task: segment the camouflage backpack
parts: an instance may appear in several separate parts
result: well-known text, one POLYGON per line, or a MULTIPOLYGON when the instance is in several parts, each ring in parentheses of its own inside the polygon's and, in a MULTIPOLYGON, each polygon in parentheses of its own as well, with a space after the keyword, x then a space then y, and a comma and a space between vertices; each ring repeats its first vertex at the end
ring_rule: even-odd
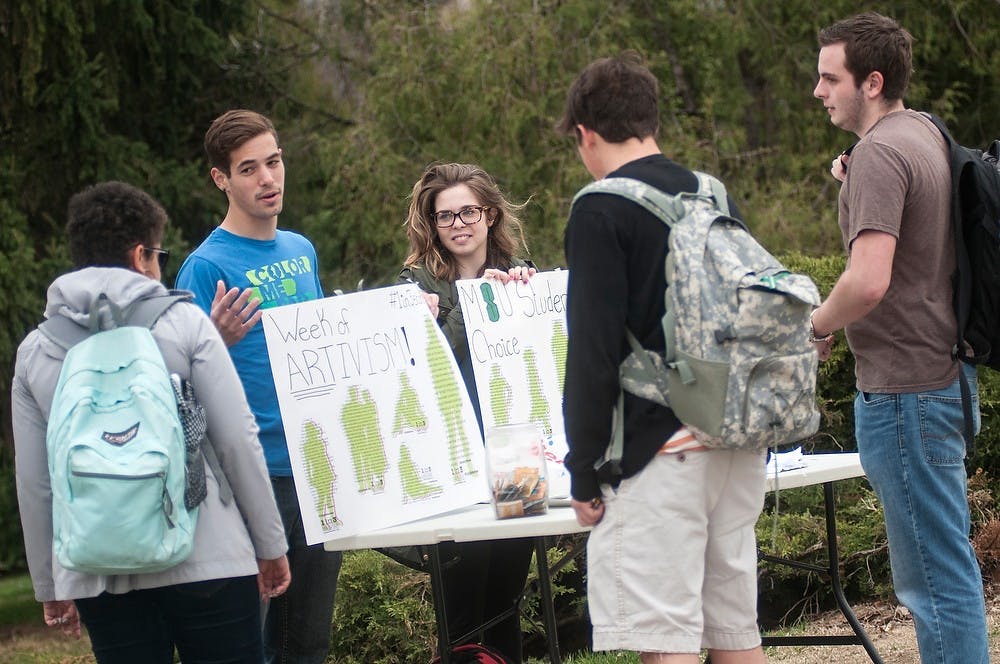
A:
MULTIPOLYGON (((698 172, 699 192, 671 196, 631 177, 602 179, 583 188, 573 200, 594 193, 615 194, 636 202, 661 220, 669 230, 669 250, 665 265, 666 287, 663 326, 666 344, 665 356, 643 348, 630 330, 627 335, 632 351, 619 368, 621 387, 626 391, 669 407, 701 443, 714 448, 762 449, 798 441, 815 433, 820 420, 815 395, 818 357, 808 341, 810 311, 821 303, 817 288, 809 277, 789 272, 751 236, 743 223, 729 216, 727 193, 720 180, 698 172)), ((607 459, 616 462, 621 458, 623 400, 621 394, 615 417, 615 435, 607 459)))

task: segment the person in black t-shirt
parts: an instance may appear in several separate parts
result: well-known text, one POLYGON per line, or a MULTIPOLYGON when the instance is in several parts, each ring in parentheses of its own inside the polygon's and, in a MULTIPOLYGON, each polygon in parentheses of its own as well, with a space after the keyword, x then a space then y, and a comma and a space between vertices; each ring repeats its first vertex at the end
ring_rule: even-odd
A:
MULTIPOLYGON (((569 449, 565 464, 571 475, 572 504, 580 524, 594 527, 588 542, 588 598, 595 650, 631 650, 640 652, 643 663, 697 663, 701 648, 708 648, 713 662, 755 664, 765 662, 756 621, 756 548, 753 528, 764 502, 764 453, 703 448, 670 409, 625 393, 623 477, 616 487, 603 483, 595 468, 611 438, 612 415, 619 393, 618 368, 629 352, 625 331, 628 327, 646 348, 664 352, 664 263, 668 250, 668 231, 661 221, 632 201, 608 193, 583 196, 572 208, 565 236, 565 251, 569 267, 568 316, 569 341, 564 390, 564 416, 569 449)), ((634 52, 592 62, 572 83, 559 129, 574 136, 581 159, 593 178, 632 177, 672 194, 698 189, 696 175, 664 156, 658 146, 658 83, 634 52)))

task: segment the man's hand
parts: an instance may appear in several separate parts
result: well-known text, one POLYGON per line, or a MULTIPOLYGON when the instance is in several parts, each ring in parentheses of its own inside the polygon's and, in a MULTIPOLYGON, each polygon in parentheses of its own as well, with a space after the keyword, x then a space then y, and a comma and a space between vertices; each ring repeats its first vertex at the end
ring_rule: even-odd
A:
POLYGON ((842 153, 831 162, 831 175, 840 182, 842 182, 846 179, 849 156, 847 153, 842 153))
POLYGON ((590 527, 597 525, 602 520, 604 513, 604 503, 598 498, 588 501, 579 501, 575 499, 571 499, 571 505, 575 512, 577 521, 581 526, 590 527))
POLYGON ((241 340, 261 319, 263 311, 258 309, 261 303, 260 299, 255 297, 251 299, 254 289, 248 288, 241 293, 238 288, 232 288, 227 291, 223 282, 219 280, 210 311, 210 318, 218 330, 226 346, 231 347, 241 340))
POLYGON ((45 624, 52 627, 59 627, 65 635, 80 638, 80 618, 76 608, 74 602, 70 600, 61 600, 59 601, 49 601, 43 602, 43 616, 45 624))
POLYGON ((812 344, 818 355, 819 361, 826 361, 831 355, 834 339, 830 338, 825 341, 817 341, 812 343, 812 344))
POLYGON ((283 555, 279 558, 271 560, 257 559, 259 572, 258 577, 258 586, 261 598, 270 599, 283 594, 289 586, 291 578, 287 557, 283 555))

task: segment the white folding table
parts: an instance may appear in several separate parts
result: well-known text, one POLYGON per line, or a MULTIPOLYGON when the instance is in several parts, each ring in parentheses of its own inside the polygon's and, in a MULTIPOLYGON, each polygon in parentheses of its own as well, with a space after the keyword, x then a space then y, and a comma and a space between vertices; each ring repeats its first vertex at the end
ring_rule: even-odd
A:
MULTIPOLYGON (((530 537, 535 539, 539 586, 550 659, 553 664, 561 664, 551 590, 550 572, 546 556, 545 537, 589 531, 577 523, 573 510, 567 506, 552 505, 545 514, 498 521, 490 504, 478 504, 440 515, 392 527, 326 542, 327 550, 347 550, 414 545, 425 545, 427 549, 438 634, 438 644, 443 664, 448 664, 451 640, 445 615, 440 561, 437 544, 447 541, 460 542, 530 537)), ((838 481, 864 475, 857 453, 804 455, 805 467, 768 476, 767 491, 781 490, 823 484, 824 493, 828 562, 825 568, 762 554, 760 558, 801 569, 828 574, 838 607, 850 624, 854 634, 841 636, 780 636, 763 638, 764 645, 862 645, 875 664, 883 663, 847 601, 841 583, 837 542, 833 484, 838 481)))

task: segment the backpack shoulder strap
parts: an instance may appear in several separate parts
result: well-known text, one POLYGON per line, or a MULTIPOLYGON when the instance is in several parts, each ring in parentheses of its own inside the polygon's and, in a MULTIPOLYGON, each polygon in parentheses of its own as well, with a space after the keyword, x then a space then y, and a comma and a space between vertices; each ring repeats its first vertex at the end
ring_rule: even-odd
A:
POLYGON ((699 182, 698 195, 704 197, 713 199, 717 208, 721 211, 724 216, 731 216, 728 199, 728 194, 724 185, 719 179, 709 174, 698 171, 693 171, 699 182))
POLYGON ((597 180, 587 185, 577 192, 573 200, 573 204, 586 195, 603 193, 621 196, 641 206, 665 223, 669 228, 684 215, 683 203, 675 196, 670 196, 656 188, 634 178, 616 177, 597 180))
POLYGON ((49 338, 63 349, 67 351, 78 343, 101 330, 102 320, 102 312, 107 310, 113 328, 124 324, 122 309, 102 292, 94 296, 89 309, 88 324, 85 326, 61 314, 52 317, 38 326, 39 331, 49 338))
MULTIPOLYGON (((956 276, 957 284, 954 305, 958 330, 956 343, 952 350, 953 357, 960 358, 964 341, 964 326, 969 316, 970 298, 967 294, 971 291, 971 267, 966 246, 962 221, 962 205, 961 201, 962 179, 965 168, 959 163, 968 155, 957 155, 960 146, 956 142, 942 119, 931 113, 921 113, 932 122, 942 135, 947 147, 952 178, 951 205, 951 221, 956 252, 957 272, 956 276)), ((963 411, 963 435, 966 445, 966 463, 968 471, 968 460, 973 454, 975 447, 974 415, 972 411, 972 395, 961 360, 959 362, 959 379, 963 411)))
POLYGON ((90 308, 91 313, 88 326, 81 325, 64 315, 56 315, 42 322, 38 327, 39 331, 59 346, 67 351, 99 330, 100 310, 106 307, 110 312, 116 327, 127 324, 150 328, 168 308, 179 301, 190 301, 193 297, 191 293, 184 291, 171 291, 167 294, 137 300, 123 311, 102 293, 96 295, 90 308))
POLYGON ((38 330, 64 350, 68 350, 91 335, 90 329, 76 323, 68 317, 61 315, 56 315, 38 324, 38 330))
POLYGON ((171 290, 167 294, 155 296, 138 300, 129 305, 124 313, 126 324, 141 327, 151 328, 167 309, 178 302, 192 300, 193 296, 190 292, 184 291, 171 290))
POLYGON ((640 205, 670 227, 684 215, 683 200, 693 198, 701 198, 712 201, 724 216, 730 216, 727 193, 724 184, 712 175, 696 171, 692 171, 698 179, 698 190, 694 192, 685 192, 675 195, 670 195, 651 185, 636 179, 623 177, 606 178, 592 182, 581 189, 574 197, 573 204, 585 195, 599 193, 607 193, 621 196, 640 205))

